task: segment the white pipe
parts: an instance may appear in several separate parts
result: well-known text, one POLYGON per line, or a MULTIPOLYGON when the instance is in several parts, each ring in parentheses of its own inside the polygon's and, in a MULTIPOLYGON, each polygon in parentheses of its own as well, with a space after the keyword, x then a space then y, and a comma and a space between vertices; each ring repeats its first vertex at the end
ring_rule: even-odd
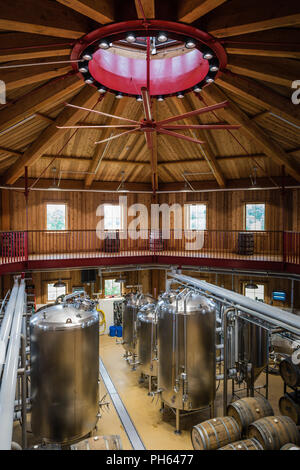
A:
POLYGON ((14 313, 19 287, 18 279, 15 277, 14 285, 7 305, 1 325, 0 336, 0 379, 1 377, 2 371, 5 360, 6 353, 8 340, 11 328, 12 321, 14 313))
POLYGON ((299 335, 300 333, 300 318, 297 316, 288 312, 272 306, 253 300, 245 296, 203 281, 198 280, 188 276, 170 273, 170 276, 186 284, 188 284, 219 297, 235 304, 237 309, 246 311, 253 316, 255 316, 276 325, 284 326, 285 329, 299 335))
POLYGON ((25 288, 25 280, 22 279, 19 289, 15 309, 15 313, 13 319, 9 344, 8 349, 1 387, 0 394, 0 450, 10 450, 13 430, 14 405, 16 386, 19 356, 21 333, 22 322, 24 310, 25 288))

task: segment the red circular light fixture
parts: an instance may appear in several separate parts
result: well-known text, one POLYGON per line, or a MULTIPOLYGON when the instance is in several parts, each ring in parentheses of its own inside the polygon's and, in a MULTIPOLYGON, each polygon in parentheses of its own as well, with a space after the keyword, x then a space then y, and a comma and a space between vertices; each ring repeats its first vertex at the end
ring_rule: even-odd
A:
POLYGON ((133 20, 104 26, 88 34, 75 43, 70 59, 81 61, 72 65, 75 71, 79 73, 84 81, 101 90, 105 89, 113 93, 137 97, 141 95, 141 88, 146 87, 149 91, 150 96, 159 97, 182 95, 192 90, 199 90, 215 80, 226 66, 227 58, 225 51, 220 42, 207 33, 187 24, 158 20, 133 20), (161 42, 162 31, 166 40, 161 42), (86 73, 80 71, 88 68, 86 73))

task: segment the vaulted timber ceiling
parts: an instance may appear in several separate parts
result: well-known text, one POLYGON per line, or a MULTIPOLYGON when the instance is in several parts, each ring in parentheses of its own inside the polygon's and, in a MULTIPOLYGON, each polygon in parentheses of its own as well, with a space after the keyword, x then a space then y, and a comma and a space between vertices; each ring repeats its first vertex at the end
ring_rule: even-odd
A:
POLYGON ((11 2, 0 0, 0 66, 33 64, 29 67, 0 68, 0 79, 6 83, 7 103, 0 106, 0 172, 2 184, 20 184, 26 165, 30 180, 51 180, 54 176, 61 181, 81 182, 82 187, 92 187, 96 184, 121 181, 122 172, 127 183, 151 184, 153 168, 157 168, 158 185, 184 182, 185 174, 189 181, 215 182, 216 186, 224 187, 233 180, 245 180, 255 173, 257 177, 269 180, 271 184, 284 173, 300 183, 300 106, 292 103, 292 82, 300 79, 300 3, 292 0, 250 0, 246 3, 242 0, 141 0, 146 17, 185 22, 210 33, 221 40, 228 56, 227 68, 214 84, 207 87, 198 95, 192 92, 180 100, 176 97, 170 97, 161 102, 153 102, 156 121, 228 99, 230 106, 192 119, 188 123, 203 124, 219 122, 242 125, 238 130, 208 130, 182 131, 185 135, 200 138, 207 143, 203 146, 164 135, 158 135, 156 140, 157 162, 152 161, 143 135, 132 134, 97 146, 93 142, 109 137, 114 129, 93 129, 75 130, 57 129, 57 125, 92 124, 117 124, 115 119, 65 107, 66 102, 137 120, 144 118, 143 105, 130 96, 117 101, 114 95, 107 93, 104 98, 93 88, 86 85, 73 71, 70 64, 34 65, 46 62, 68 61, 74 41, 90 31, 110 22, 141 18, 140 2, 136 0, 15 0, 11 2))

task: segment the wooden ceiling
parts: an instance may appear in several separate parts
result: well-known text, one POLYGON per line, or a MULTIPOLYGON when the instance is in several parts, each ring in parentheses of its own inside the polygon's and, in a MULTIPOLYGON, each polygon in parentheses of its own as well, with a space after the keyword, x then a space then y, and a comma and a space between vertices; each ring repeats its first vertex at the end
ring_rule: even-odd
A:
MULTIPOLYGON (((99 183, 120 182, 123 170, 126 182, 151 185, 153 168, 157 166, 158 187, 173 183, 171 188, 182 187, 183 181, 215 183, 216 187, 226 187, 233 180, 250 180, 249 175, 254 174, 273 185, 283 173, 288 174, 296 184, 300 182, 300 107, 291 102, 292 82, 300 78, 300 3, 293 0, 250 0, 246 3, 242 0, 141 0, 147 17, 183 21, 209 32, 221 40, 228 55, 228 67, 214 84, 206 87, 199 96, 191 92, 183 100, 173 97, 161 102, 153 101, 153 109, 156 119, 161 119, 225 100, 229 101, 230 107, 190 119, 184 123, 207 123, 222 122, 242 125, 239 130, 196 131, 196 136, 207 142, 203 146, 161 135, 157 136, 155 162, 151 161, 151 156, 146 146, 144 135, 132 134, 95 147, 94 142, 110 136, 114 129, 67 130, 57 129, 57 125, 94 124, 117 124, 117 120, 65 107, 66 102, 138 120, 143 117, 143 105, 128 97, 118 100, 109 93, 102 99, 96 89, 85 84, 73 71, 69 63, 23 67, 0 68, 0 77, 7 85, 7 104, 0 106, 0 172, 2 185, 20 185, 27 165, 30 181, 55 179, 65 185, 68 180, 87 188, 99 187, 99 183)), ((106 23, 134 19, 141 16, 138 0, 15 0, 11 2, 0 0, 0 67, 48 62, 68 61, 74 40, 106 23)))

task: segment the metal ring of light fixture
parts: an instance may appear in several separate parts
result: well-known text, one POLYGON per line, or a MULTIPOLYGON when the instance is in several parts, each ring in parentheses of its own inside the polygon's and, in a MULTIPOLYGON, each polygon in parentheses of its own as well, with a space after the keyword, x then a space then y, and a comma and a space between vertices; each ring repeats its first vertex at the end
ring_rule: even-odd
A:
MULTIPOLYGON (((151 93, 151 95, 156 97, 160 102, 167 96, 177 96, 181 98, 189 91, 200 92, 203 87, 212 83, 225 68, 227 63, 227 58, 225 50, 218 40, 209 34, 189 25, 173 22, 161 20, 134 20, 118 23, 113 23, 102 27, 86 35, 75 43, 71 55, 71 60, 79 60, 80 62, 72 64, 74 70, 80 74, 82 79, 87 83, 97 88, 100 93, 105 93, 108 91, 115 94, 118 99, 124 96, 132 96, 139 100, 138 89, 136 93, 132 93, 131 89, 118 89, 114 80, 110 80, 109 85, 100 83, 99 77, 95 78, 90 71, 90 65, 94 55, 99 49, 108 50, 113 42, 121 40, 127 40, 127 42, 133 44, 136 37, 155 37, 158 44, 163 45, 168 39, 177 40, 184 44, 187 49, 191 49, 199 50, 202 54, 202 59, 208 62, 207 72, 200 82, 196 79, 199 72, 199 68, 191 71, 189 78, 189 83, 195 75, 195 83, 179 90, 174 90, 170 89, 168 93, 151 93)), ((113 72, 107 72, 112 74, 113 77, 113 72)))

